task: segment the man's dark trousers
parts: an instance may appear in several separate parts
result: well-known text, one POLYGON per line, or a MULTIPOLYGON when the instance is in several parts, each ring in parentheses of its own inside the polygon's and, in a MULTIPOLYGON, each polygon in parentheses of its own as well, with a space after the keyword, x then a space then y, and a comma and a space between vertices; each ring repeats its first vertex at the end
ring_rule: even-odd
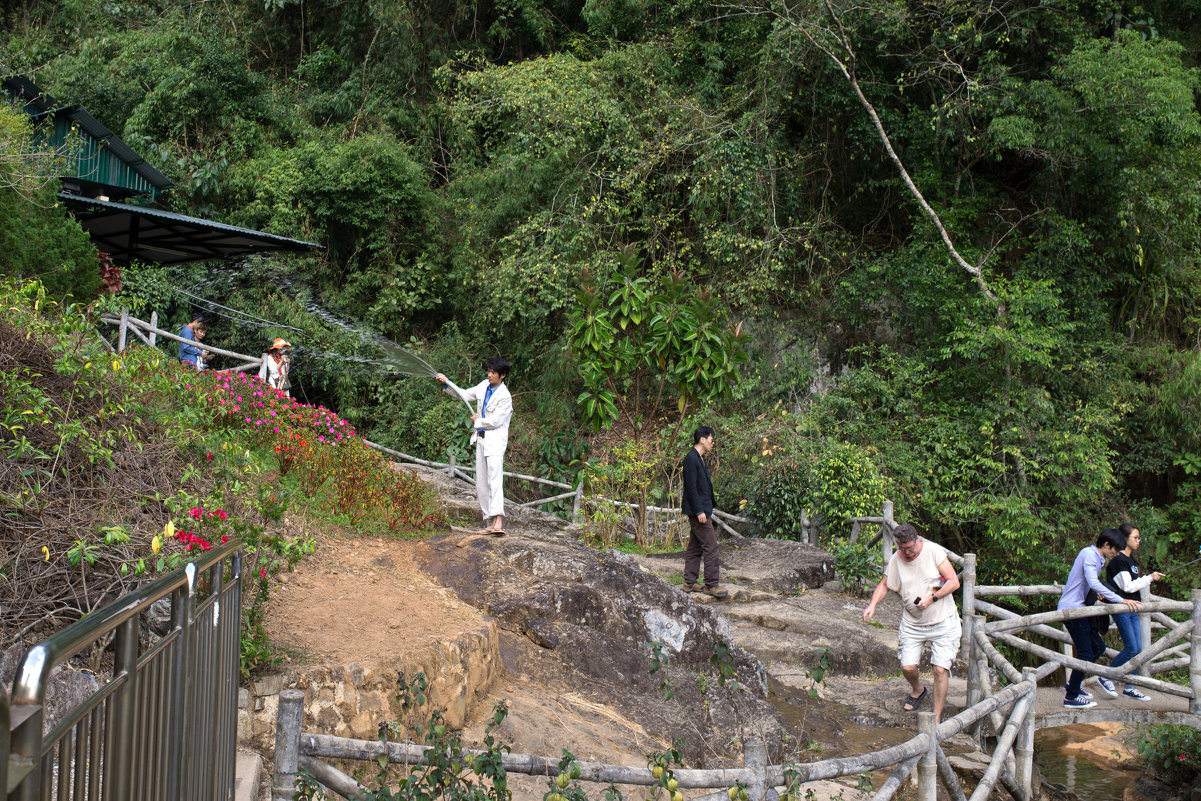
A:
MULTIPOLYGON (((1104 642, 1100 636, 1093 631, 1090 617, 1081 619, 1065 620, 1064 625, 1072 639, 1074 650, 1074 656, 1078 659, 1089 662, 1094 662, 1105 653, 1104 642)), ((1079 696, 1085 673, 1077 669, 1073 669, 1070 674, 1065 697, 1070 699, 1079 696)))
POLYGON ((707 515, 706 523, 700 523, 697 516, 689 516, 690 536, 685 555, 684 579, 686 584, 695 584, 699 576, 703 556, 705 587, 716 587, 719 583, 719 556, 717 540, 711 515, 707 515))

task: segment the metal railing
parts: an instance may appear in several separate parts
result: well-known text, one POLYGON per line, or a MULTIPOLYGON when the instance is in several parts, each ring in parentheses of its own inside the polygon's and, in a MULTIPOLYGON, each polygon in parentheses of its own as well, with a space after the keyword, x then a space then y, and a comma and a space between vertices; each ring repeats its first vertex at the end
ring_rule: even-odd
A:
POLYGON ((89 801, 139 799, 150 801, 228 801, 233 795, 236 752, 236 725, 241 606, 241 559, 238 542, 231 542, 123 597, 56 634, 26 653, 14 679, 11 698, 0 692, 0 779, 10 801, 89 801), (46 695, 52 672, 75 655, 93 648, 102 652, 111 641, 112 679, 46 731, 44 725, 46 695), (156 613, 170 615, 162 635, 155 634, 149 624, 156 613))

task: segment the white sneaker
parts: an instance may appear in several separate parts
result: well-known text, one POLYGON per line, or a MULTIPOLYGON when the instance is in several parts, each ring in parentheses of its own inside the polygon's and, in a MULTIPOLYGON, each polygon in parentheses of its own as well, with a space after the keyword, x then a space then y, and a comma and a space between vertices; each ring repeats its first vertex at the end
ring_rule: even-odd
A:
POLYGON ((1143 701, 1150 700, 1150 697, 1142 693, 1134 687, 1126 687, 1122 694, 1126 697, 1136 700, 1143 701))
POLYGON ((1081 709, 1096 707, 1096 702, 1087 699, 1081 696, 1071 699, 1065 698, 1062 705, 1066 708, 1074 708, 1081 709))
POLYGON ((1117 697, 1119 694, 1112 681, 1105 677, 1097 676, 1097 683, 1104 692, 1113 697, 1117 697))
MULTIPOLYGON (((1077 697, 1087 699, 1085 700, 1090 700, 1094 697, 1091 693, 1083 689, 1083 686, 1079 692, 1077 697)), ((1065 694, 1069 686, 1066 683, 1063 687, 1065 694)))

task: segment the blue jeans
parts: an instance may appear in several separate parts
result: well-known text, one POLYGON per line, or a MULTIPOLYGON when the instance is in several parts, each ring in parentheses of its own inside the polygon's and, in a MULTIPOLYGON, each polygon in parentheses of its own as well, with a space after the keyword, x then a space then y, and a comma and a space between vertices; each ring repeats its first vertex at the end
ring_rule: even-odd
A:
MULTIPOLYGON (((1105 649, 1104 642, 1100 636, 1092 630, 1092 624, 1089 618, 1065 620, 1062 624, 1072 638, 1075 658, 1088 662, 1095 662, 1097 658, 1104 654, 1105 649)), ((1080 694, 1081 685, 1085 675, 1083 671, 1074 668, 1070 673, 1065 698, 1070 699, 1076 698, 1080 694)))
POLYGON ((1110 662, 1110 667, 1118 667, 1124 664, 1140 652, 1142 648, 1141 631, 1138 614, 1133 612, 1113 615, 1124 644, 1124 649, 1110 662))

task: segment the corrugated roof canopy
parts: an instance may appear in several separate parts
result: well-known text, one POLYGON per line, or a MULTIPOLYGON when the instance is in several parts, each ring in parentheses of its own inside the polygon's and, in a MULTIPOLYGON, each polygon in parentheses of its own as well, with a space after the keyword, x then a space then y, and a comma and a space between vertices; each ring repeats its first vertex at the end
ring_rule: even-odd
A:
MULTIPOLYGON (((152 196, 174 186, 169 179, 132 149, 118 136, 77 104, 63 105, 23 75, 6 76, 0 83, 9 94, 23 103, 25 111, 39 123, 46 117, 52 118, 49 129, 42 132, 48 144, 56 149, 65 148, 72 124, 78 125, 85 137, 78 149, 66 149, 67 167, 70 175, 97 185, 111 187, 103 194, 148 194, 152 196)), ((102 192, 93 191, 86 194, 97 194, 102 192)))
POLYGON ((58 196, 68 207, 99 249, 110 254, 116 264, 125 264, 135 260, 166 265, 205 260, 234 259, 257 253, 277 251, 302 251, 322 247, 316 244, 178 214, 60 192, 58 196))

